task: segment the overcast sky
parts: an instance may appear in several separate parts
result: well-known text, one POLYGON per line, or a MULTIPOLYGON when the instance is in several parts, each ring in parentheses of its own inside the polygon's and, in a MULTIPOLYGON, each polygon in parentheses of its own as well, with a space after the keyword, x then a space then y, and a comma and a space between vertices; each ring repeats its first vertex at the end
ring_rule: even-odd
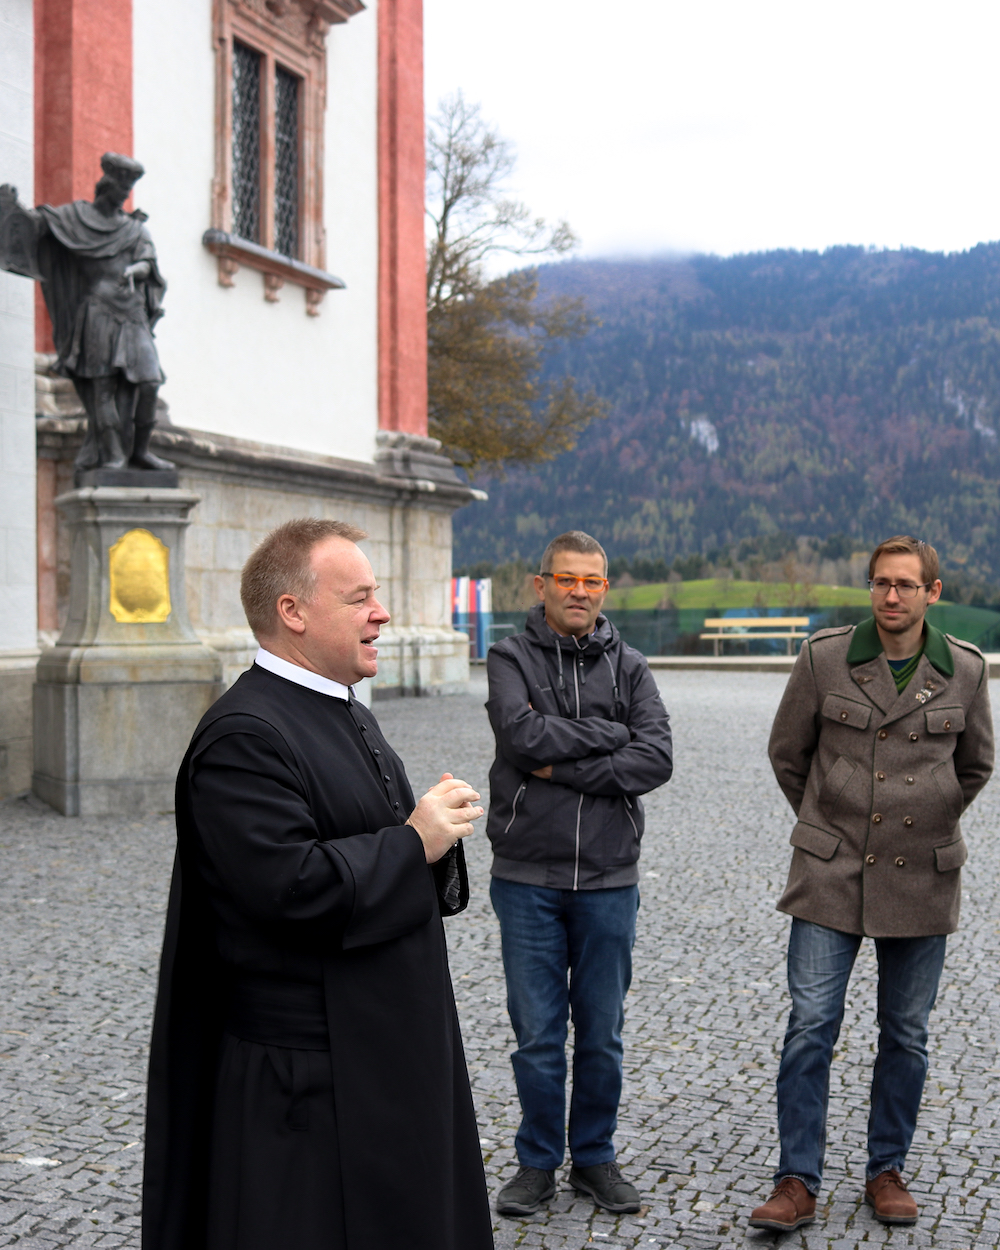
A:
POLYGON ((425 0, 426 108, 459 87, 515 146, 518 156, 514 190, 536 213, 570 221, 587 256, 699 250, 724 254, 777 247, 820 248, 839 243, 959 250, 1000 236, 1000 3, 994 0, 530 0, 425 0))

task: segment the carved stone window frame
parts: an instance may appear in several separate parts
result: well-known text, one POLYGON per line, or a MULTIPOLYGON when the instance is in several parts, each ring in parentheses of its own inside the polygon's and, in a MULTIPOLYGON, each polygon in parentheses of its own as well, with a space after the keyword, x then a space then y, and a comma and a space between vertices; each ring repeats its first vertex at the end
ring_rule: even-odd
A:
POLYGON ((216 60, 215 172, 212 187, 210 227, 202 242, 218 259, 218 281, 230 288, 241 265, 259 270, 264 276, 264 299, 277 303, 285 281, 304 287, 307 313, 318 316, 320 303, 327 290, 343 287, 344 283, 325 270, 325 233, 323 216, 324 124, 326 104, 326 36, 331 24, 345 22, 365 7, 360 0, 213 0, 213 38, 216 60), (261 240, 245 240, 232 233, 232 81, 234 40, 261 55, 261 240), (274 91, 276 63, 300 79, 299 104, 299 258, 290 258, 274 250, 274 91))

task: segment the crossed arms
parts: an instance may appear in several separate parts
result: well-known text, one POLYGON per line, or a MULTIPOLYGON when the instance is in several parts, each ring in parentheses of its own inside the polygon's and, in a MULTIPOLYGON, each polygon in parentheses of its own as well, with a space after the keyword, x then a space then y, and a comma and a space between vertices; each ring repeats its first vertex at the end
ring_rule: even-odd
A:
POLYGON ((491 689, 487 708, 499 751, 516 769, 537 775, 551 765, 550 780, 584 794, 611 796, 643 794, 665 783, 672 774, 672 746, 669 719, 650 671, 643 666, 631 676, 631 690, 621 692, 628 708, 624 722, 593 716, 574 718, 542 713, 531 707, 531 693, 523 672, 513 660, 492 650, 486 659, 491 689))

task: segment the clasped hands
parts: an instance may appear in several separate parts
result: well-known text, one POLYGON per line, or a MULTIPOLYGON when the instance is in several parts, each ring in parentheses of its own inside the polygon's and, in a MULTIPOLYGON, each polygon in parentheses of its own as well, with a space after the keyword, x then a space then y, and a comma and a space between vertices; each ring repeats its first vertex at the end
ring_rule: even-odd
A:
POLYGON ((481 817, 485 809, 474 805, 481 796, 469 784, 445 772, 438 783, 422 796, 406 822, 416 830, 423 844, 427 863, 433 863, 442 858, 453 845, 473 832, 473 821, 481 817))

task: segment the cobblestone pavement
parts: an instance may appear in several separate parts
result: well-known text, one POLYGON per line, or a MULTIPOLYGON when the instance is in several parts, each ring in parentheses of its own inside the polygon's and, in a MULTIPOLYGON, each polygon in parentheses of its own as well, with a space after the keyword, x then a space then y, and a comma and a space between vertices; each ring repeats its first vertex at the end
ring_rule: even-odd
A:
MULTIPOLYGON (((626 1012, 626 1081, 617 1140, 623 1169, 641 1188, 645 1204, 639 1216, 610 1217, 572 1193, 562 1173, 556 1199, 530 1220, 496 1220, 497 1248, 666 1247, 799 1247, 848 1250, 861 1246, 991 1248, 1000 1244, 1000 1146, 997 1050, 1000 858, 1000 785, 989 788, 963 824, 972 848, 961 931, 952 941, 938 1005, 932 1020, 931 1072, 908 1174, 923 1213, 916 1228, 885 1229, 862 1204, 867 1085, 873 1055, 875 966, 869 943, 858 960, 833 1074, 826 1185, 815 1225, 783 1238, 746 1229, 747 1210, 765 1196, 776 1157, 772 1088, 787 1008, 782 967, 788 920, 772 910, 787 868, 789 812, 769 773, 763 746, 784 679, 778 675, 679 673, 659 677, 677 737, 677 777, 648 800, 636 973, 626 1012)), ((23 799, 0 805, 0 1247, 137 1246, 143 1083, 155 971, 172 847, 172 821, 67 820, 23 799)), ((519 1116, 508 1056, 513 1042, 506 1014, 497 927, 487 900, 489 849, 480 834, 469 842, 474 898, 468 912, 446 924, 491 1193, 514 1172, 512 1143, 519 1116)), ((447 768, 485 790, 491 747, 480 682, 469 696, 379 705, 380 720, 405 759, 417 792, 447 768)))

